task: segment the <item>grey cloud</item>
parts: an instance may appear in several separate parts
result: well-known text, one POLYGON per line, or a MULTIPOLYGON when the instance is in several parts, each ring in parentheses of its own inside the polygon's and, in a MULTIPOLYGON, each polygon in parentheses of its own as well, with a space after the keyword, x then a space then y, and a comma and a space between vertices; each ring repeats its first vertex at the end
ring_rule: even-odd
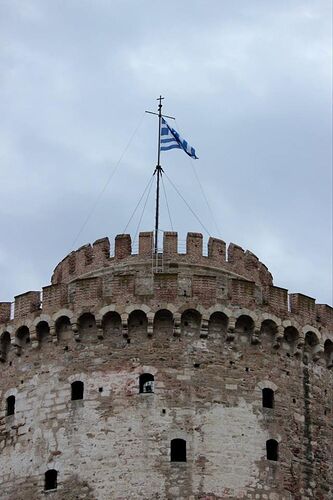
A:
MULTIPOLYGON (((190 161, 177 150, 163 156, 165 170, 197 212, 210 233, 254 251, 270 268, 278 285, 316 297, 319 302, 332 302, 331 263, 331 73, 331 2, 302 0, 274 2, 259 0, 234 2, 204 1, 182 2, 170 0, 166 15, 165 2, 105 1, 79 1, 5 0, 0 5, 0 148, 1 240, 0 244, 1 300, 11 300, 15 294, 46 285, 57 262, 66 254, 137 126, 141 124, 124 158, 86 226, 76 241, 76 247, 105 235, 112 237, 123 230, 156 162, 156 123, 143 110, 154 108, 158 94, 165 95, 165 111, 177 117, 177 125, 198 151, 200 159, 195 165, 220 229, 219 234, 193 173, 190 161)), ((183 239, 187 231, 203 229, 165 180, 174 227, 183 239)), ((154 202, 151 194, 141 226, 142 230, 152 230, 154 202)), ((162 228, 170 229, 166 207, 162 199, 162 228)), ((138 214, 129 227, 133 235, 137 230, 138 214)))

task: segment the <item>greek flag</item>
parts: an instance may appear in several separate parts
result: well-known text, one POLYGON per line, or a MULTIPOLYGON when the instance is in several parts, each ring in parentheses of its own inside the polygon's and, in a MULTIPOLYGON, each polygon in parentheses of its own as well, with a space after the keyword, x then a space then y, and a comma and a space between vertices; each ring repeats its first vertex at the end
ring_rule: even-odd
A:
POLYGON ((182 138, 175 129, 171 128, 166 121, 162 117, 161 130, 161 136, 160 147, 161 151, 166 151, 172 149, 177 148, 181 149, 192 158, 198 159, 195 152, 195 149, 189 145, 187 141, 182 138))

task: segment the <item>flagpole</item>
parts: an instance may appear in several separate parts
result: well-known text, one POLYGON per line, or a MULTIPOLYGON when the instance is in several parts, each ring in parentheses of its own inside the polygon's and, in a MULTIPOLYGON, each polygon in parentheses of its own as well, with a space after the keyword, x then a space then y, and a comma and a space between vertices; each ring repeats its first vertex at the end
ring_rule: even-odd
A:
POLYGON ((165 98, 161 96, 157 99, 159 102, 158 109, 158 113, 147 111, 145 112, 150 114, 157 115, 159 119, 158 124, 158 145, 157 164, 153 175, 157 174, 156 175, 156 196, 155 219, 155 223, 154 246, 154 252, 157 257, 158 251, 158 242, 159 220, 159 211, 160 183, 160 179, 162 176, 163 170, 160 164, 161 142, 161 132, 162 118, 163 116, 170 119, 174 120, 175 118, 171 116, 166 115, 162 115, 162 100, 165 98))
POLYGON ((158 132, 158 155, 157 164, 154 172, 154 176, 156 174, 157 179, 156 182, 156 200, 155 221, 155 225, 154 252, 157 256, 158 252, 158 242, 159 220, 159 200, 160 182, 160 178, 162 174, 162 168, 160 164, 160 154, 161 150, 160 147, 161 133, 162 111, 162 99, 164 99, 161 95, 158 99, 159 103, 158 108, 159 125, 158 132))

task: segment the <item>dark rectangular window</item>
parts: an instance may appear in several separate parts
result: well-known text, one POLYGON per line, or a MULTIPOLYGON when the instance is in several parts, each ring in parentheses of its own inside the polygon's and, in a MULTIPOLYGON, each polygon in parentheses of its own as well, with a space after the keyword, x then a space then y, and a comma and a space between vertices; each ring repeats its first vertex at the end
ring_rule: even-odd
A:
POLYGON ((46 471, 45 476, 45 484, 44 489, 47 490, 52 490, 57 489, 57 471, 53 469, 49 469, 51 470, 46 471))
POLYGON ((74 400, 81 400, 83 399, 84 389, 84 383, 81 381, 76 381, 71 384, 71 399, 74 400))
POLYGON ((15 412, 15 397, 16 396, 12 395, 7 398, 6 407, 6 415, 9 416, 14 414, 15 412))

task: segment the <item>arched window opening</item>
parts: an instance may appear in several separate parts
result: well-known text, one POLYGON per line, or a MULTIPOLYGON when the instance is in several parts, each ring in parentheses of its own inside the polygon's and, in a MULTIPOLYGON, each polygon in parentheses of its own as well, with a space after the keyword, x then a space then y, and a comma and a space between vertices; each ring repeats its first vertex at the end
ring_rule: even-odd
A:
POLYGON ((268 344, 272 346, 274 341, 274 339, 277 333, 277 326, 275 322, 271 320, 264 320, 261 325, 260 334, 261 339, 263 344, 268 344))
POLYGON ((296 345, 298 341, 299 335, 299 334, 296 328, 292 326, 289 326, 285 328, 284 335, 284 340, 283 344, 285 349, 286 349, 290 352, 293 353, 296 348, 296 345))
POLYGON ((243 337, 242 341, 246 341, 250 339, 254 329, 254 323, 252 318, 248 316, 244 315, 241 315, 237 320, 235 326, 235 333, 241 338, 243 337))
POLYGON ((89 313, 84 313, 78 320, 78 326, 80 337, 85 338, 96 338, 97 341, 97 333, 95 316, 93 314, 89 313))
POLYGON ((5 362, 7 358, 11 343, 11 340, 9 332, 5 332, 1 335, 0 342, 0 361, 5 362))
POLYGON ((112 335, 121 333, 121 329, 122 325, 120 315, 116 312, 112 311, 110 312, 109 312, 103 317, 102 324, 103 331, 105 335, 111 334, 112 335))
POLYGON ((208 334, 210 338, 214 338, 214 337, 218 338, 223 337, 226 333, 227 332, 228 320, 227 316, 221 312, 214 312, 210 317, 208 325, 208 334))
POLYGON ((186 452, 186 441, 182 439, 173 439, 171 442, 171 462, 185 462, 187 461, 186 452))
POLYGON ((71 400, 81 400, 83 399, 84 391, 84 383, 81 381, 76 381, 71 384, 71 400))
POLYGON ((147 332, 148 323, 146 314, 142 311, 140 310, 136 310, 131 313, 130 314, 128 320, 128 330, 129 336, 135 338, 135 336, 140 335, 144 336, 148 333, 147 332))
POLYGON ((192 309, 184 311, 181 317, 181 331, 183 335, 190 337, 199 336, 200 332, 201 320, 201 314, 197 311, 192 309))
POLYGON ((305 334, 305 347, 311 350, 319 343, 319 341, 315 333, 310 331, 305 334))
POLYGON ((292 326, 289 326, 285 328, 284 334, 284 338, 286 341, 287 342, 291 344, 292 343, 296 342, 298 338, 298 332, 296 328, 292 326))
POLYGON ((58 473, 55 469, 51 469, 45 472, 45 482, 44 489, 47 490, 52 490, 57 489, 57 477, 58 473))
POLYGON ((6 416, 14 415, 15 413, 15 397, 16 396, 12 395, 8 397, 6 401, 6 416))
POLYGON ((264 388, 262 391, 262 406, 265 408, 273 408, 274 406, 274 392, 272 389, 268 388, 264 388))
POLYGON ((172 313, 167 309, 157 311, 154 317, 154 321, 153 326, 154 335, 158 336, 162 335, 169 338, 172 337, 174 324, 173 317, 172 313))
POLYGON ((70 320, 67 316, 62 316, 57 319, 57 320, 55 324, 56 336, 57 334, 58 341, 67 341, 73 339, 73 334, 71 325, 70 320))
POLYGON ((324 344, 324 354, 326 362, 327 368, 333 368, 333 343, 331 340, 327 339, 324 344))
POLYGON ((153 374, 145 373, 140 375, 139 380, 139 392, 142 393, 154 393, 154 378, 153 374))
POLYGON ((17 330, 16 335, 16 342, 20 347, 24 347, 26 344, 30 343, 30 335, 29 328, 26 326, 22 326, 17 330))
POLYGON ((271 439, 267 441, 266 442, 266 452, 267 460, 277 461, 278 459, 278 443, 276 440, 272 439, 271 439))
POLYGON ((37 337, 39 342, 43 342, 46 341, 50 331, 49 325, 46 321, 42 321, 38 323, 36 327, 36 331, 37 337))
POLYGON ((119 348, 123 348, 126 344, 126 338, 122 334, 122 322, 121 317, 118 313, 114 311, 110 311, 103 316, 102 323, 102 327, 103 331, 104 339, 111 347, 116 349, 119 348))
POLYGON ((319 357, 316 353, 318 349, 319 340, 317 336, 314 332, 310 331, 307 331, 304 338, 304 344, 303 361, 306 365, 309 361, 318 361, 319 357))

